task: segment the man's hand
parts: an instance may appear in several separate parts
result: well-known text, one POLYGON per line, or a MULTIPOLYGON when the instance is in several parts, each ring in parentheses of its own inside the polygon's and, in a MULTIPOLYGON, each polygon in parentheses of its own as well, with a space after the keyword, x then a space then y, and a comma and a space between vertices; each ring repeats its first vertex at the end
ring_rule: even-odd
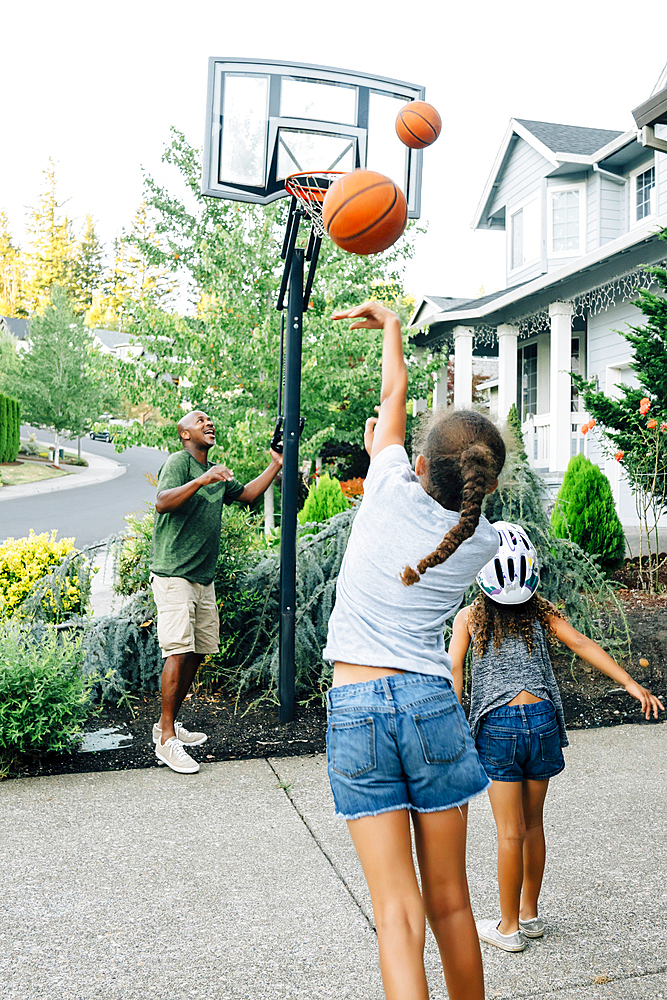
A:
POLYGON ((204 473, 198 478, 200 485, 207 485, 221 481, 230 481, 234 478, 233 474, 229 469, 222 465, 216 465, 204 473))
POLYGON ((348 318, 358 320, 351 325, 350 329, 384 329, 386 323, 390 318, 397 319, 396 314, 378 302, 368 301, 358 306, 347 310, 335 312, 331 318, 337 320, 348 318))
POLYGON ((273 462, 277 464, 282 468, 283 462, 283 454, 279 453, 272 449, 270 449, 270 454, 273 462))

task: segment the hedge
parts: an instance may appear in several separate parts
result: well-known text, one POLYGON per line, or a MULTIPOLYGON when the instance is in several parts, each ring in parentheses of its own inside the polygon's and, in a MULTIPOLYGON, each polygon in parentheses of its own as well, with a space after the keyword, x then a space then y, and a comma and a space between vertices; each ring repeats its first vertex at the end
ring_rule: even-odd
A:
POLYGON ((20 406, 17 400, 0 393, 0 463, 14 462, 18 455, 20 443, 20 406))

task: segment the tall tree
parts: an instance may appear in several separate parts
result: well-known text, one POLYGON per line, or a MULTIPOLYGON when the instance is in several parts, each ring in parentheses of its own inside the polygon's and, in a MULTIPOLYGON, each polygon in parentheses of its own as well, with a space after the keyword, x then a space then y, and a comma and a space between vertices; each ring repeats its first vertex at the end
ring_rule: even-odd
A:
POLYGON ((45 179, 45 189, 39 198, 37 205, 30 210, 30 220, 27 227, 32 239, 29 255, 29 276, 27 284, 27 298, 31 314, 48 304, 52 287, 56 285, 72 296, 76 290, 75 272, 76 244, 71 223, 67 215, 62 213, 63 203, 58 203, 56 191, 55 165, 49 157, 48 166, 43 172, 45 179))
POLYGON ((103 260, 104 254, 104 248, 96 232, 92 217, 89 213, 86 217, 84 229, 80 240, 76 248, 73 264, 73 303, 79 313, 91 308, 94 293, 101 285, 104 268, 103 260))
MULTIPOLYGON (((287 207, 283 201, 260 207, 206 198, 201 194, 199 155, 176 132, 164 158, 176 167, 185 186, 184 196, 177 196, 146 178, 146 201, 157 240, 138 241, 143 254, 154 267, 179 271, 189 287, 196 316, 184 319, 143 303, 132 309, 133 327, 154 359, 145 367, 125 366, 125 386, 132 399, 151 403, 173 421, 185 404, 204 407, 216 420, 218 442, 233 470, 244 477, 262 468, 276 412, 278 392, 278 356, 280 318, 274 306, 282 268, 280 253, 287 207), (238 429, 244 423, 243 442, 238 429)), ((406 312, 400 293, 402 266, 412 247, 408 239, 381 255, 361 257, 343 252, 325 239, 304 327, 302 378, 302 411, 307 421, 302 441, 303 455, 312 457, 326 440, 362 441, 364 421, 379 400, 381 341, 373 331, 353 330, 330 321, 332 310, 370 298, 392 299, 392 306, 406 312)), ((410 362, 411 394, 426 396, 430 367, 410 362)), ((146 432, 175 439, 172 426, 146 432)))
POLYGON ((37 426, 51 429, 55 433, 56 465, 58 461, 59 436, 65 431, 78 436, 85 432, 114 399, 113 385, 109 383, 114 374, 108 370, 106 360, 94 351, 91 336, 72 307, 64 290, 58 286, 53 286, 49 302, 41 314, 34 317, 31 326, 31 349, 21 355, 10 390, 20 401, 24 420, 37 426))
POLYGON ((28 315, 25 299, 25 259, 19 247, 14 244, 9 227, 9 223, 5 212, 0 212, 0 315, 12 317, 24 317, 28 315))

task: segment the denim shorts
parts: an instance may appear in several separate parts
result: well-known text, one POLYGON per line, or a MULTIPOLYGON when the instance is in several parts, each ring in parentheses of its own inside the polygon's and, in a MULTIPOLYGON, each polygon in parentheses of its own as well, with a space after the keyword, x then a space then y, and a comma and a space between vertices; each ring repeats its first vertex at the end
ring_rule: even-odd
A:
POLYGON ((423 813, 445 810, 462 805, 488 788, 490 783, 480 763, 465 716, 449 680, 442 677, 407 672, 380 677, 375 680, 332 688, 328 693, 327 763, 337 816, 350 820, 408 808, 423 813))
POLYGON ((509 782, 547 779, 561 772, 565 765, 560 740, 560 735, 554 707, 551 701, 544 700, 532 704, 505 706, 491 710, 488 714, 484 715, 476 736, 476 746, 485 771, 492 780, 509 782))

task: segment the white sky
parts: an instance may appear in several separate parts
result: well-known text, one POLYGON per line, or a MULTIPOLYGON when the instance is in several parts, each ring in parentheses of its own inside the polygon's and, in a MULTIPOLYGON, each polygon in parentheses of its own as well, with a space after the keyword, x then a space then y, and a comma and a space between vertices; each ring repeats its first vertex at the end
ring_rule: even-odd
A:
POLYGON ((266 0, 188 0, 121 0, 108 5, 68 0, 5 5, 0 85, 0 208, 8 213, 16 241, 22 243, 26 206, 36 203, 49 155, 55 160, 60 201, 68 198, 67 211, 79 225, 88 211, 94 216, 100 237, 108 243, 130 222, 142 196, 142 168, 167 182, 172 171, 159 162, 173 124, 195 145, 203 145, 208 56, 278 58, 360 70, 426 85, 426 99, 437 107, 443 119, 442 137, 424 153, 422 220, 429 223, 429 234, 420 238, 406 278, 412 294, 472 295, 504 286, 504 236, 470 230, 470 223, 510 117, 622 130, 633 127, 631 109, 648 97, 667 59, 667 4, 662 0, 646 0, 637 10, 622 3, 562 0, 558 3, 425 0, 421 3, 363 0, 288 4, 266 0))

